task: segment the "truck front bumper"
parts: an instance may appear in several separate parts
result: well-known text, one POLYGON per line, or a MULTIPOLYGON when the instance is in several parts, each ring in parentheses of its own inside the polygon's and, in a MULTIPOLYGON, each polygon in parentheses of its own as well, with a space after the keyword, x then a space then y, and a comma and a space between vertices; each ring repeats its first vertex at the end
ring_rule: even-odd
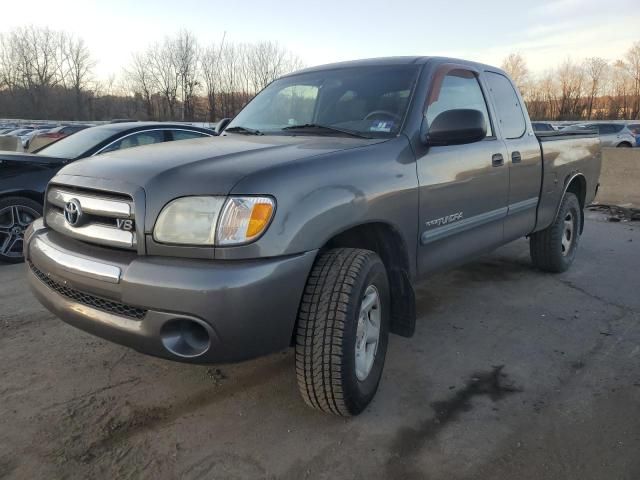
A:
POLYGON ((290 345, 302 293, 317 251, 286 257, 240 261, 201 260, 166 257, 138 256, 134 253, 91 246, 63 236, 44 227, 39 219, 30 227, 25 236, 25 254, 30 285, 38 300, 48 309, 69 324, 98 336, 148 354, 173 360, 197 363, 221 363, 241 361, 282 350, 290 345))

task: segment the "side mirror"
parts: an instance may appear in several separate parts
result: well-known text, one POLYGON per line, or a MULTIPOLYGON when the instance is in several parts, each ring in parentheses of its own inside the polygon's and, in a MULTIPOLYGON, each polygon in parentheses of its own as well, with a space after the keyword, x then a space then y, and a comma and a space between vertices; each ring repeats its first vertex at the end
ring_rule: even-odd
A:
MULTIPOLYGON (((477 110, 471 109, 454 109, 445 111, 439 114, 431 123, 423 136, 423 142, 429 145, 453 145, 471 143, 482 140, 486 137, 487 130, 486 121, 483 113, 477 110)), ((426 119, 422 124, 426 124, 426 119)))
POLYGON ((215 132, 219 135, 220 135, 231 121, 231 118, 222 118, 216 125, 214 129, 215 132))

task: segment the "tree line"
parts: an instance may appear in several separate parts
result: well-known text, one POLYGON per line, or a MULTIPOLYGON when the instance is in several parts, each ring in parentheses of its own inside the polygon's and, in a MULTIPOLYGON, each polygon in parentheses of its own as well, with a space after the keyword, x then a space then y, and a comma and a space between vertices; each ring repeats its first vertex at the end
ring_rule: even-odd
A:
POLYGON ((303 67, 301 59, 276 42, 236 43, 222 39, 220 43, 203 46, 191 32, 184 30, 133 54, 130 62, 119 75, 100 80, 95 77, 96 62, 83 39, 44 27, 28 26, 0 35, 0 117, 69 120, 105 120, 116 118, 147 120, 215 121, 221 118, 233 116, 258 92, 277 77, 303 67))
MULTIPOLYGON (((67 120, 106 120, 117 118, 149 120, 215 121, 221 118, 234 116, 254 95, 274 79, 304 66, 301 59, 275 42, 241 43, 226 41, 224 36, 218 44, 202 45, 190 31, 183 30, 133 54, 130 61, 117 76, 101 79, 95 77, 96 61, 83 39, 67 33, 43 27, 27 26, 0 35, 0 117, 67 120)), ((621 59, 611 62, 599 57, 588 58, 580 63, 568 58, 557 67, 537 75, 530 72, 524 57, 517 53, 510 54, 502 63, 502 68, 510 74, 520 89, 533 119, 563 120, 612 119, 636 119, 640 114, 640 42, 635 42, 621 59)))
POLYGON ((634 43, 620 59, 611 62, 599 57, 590 57, 578 63, 569 57, 558 66, 536 76, 530 72, 522 55, 513 53, 506 57, 502 64, 502 68, 509 73, 521 91, 532 119, 543 120, 638 119, 640 115, 640 41, 634 43))

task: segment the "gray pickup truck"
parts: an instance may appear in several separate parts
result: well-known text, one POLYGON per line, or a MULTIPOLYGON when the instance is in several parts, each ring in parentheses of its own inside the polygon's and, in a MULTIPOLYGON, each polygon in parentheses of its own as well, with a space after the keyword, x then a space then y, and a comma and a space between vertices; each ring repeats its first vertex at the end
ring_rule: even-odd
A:
POLYGON ((308 69, 277 79, 259 94, 227 125, 221 137, 138 148, 79 161, 64 167, 48 186, 43 218, 33 223, 24 236, 27 271, 34 294, 46 307, 72 326, 148 354, 185 362, 218 363, 242 361, 295 346, 295 367, 301 395, 311 407, 345 416, 361 413, 376 393, 384 364, 389 333, 412 336, 416 324, 414 285, 436 271, 455 266, 514 240, 528 235, 533 266, 552 272, 566 271, 574 259, 583 227, 583 209, 596 195, 600 170, 599 139, 590 133, 562 132, 535 135, 520 95, 503 71, 486 65, 448 58, 403 57, 350 62, 308 69))

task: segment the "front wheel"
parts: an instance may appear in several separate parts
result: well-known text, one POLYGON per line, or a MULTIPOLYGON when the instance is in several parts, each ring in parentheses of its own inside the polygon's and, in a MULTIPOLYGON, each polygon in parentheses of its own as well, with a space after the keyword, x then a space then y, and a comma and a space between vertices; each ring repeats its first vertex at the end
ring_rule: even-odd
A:
POLYGON ((383 263, 375 252, 361 249, 339 248, 325 252, 319 256, 308 279, 300 307, 296 331, 296 370, 299 389, 304 400, 312 408, 342 416, 357 415, 370 403, 376 393, 383 369, 388 341, 390 296, 387 274, 383 263))
POLYGON ((0 199, 0 260, 9 263, 18 263, 24 261, 23 248, 24 233, 27 227, 36 219, 42 216, 42 206, 33 200, 22 197, 9 197, 4 199, 0 199))
POLYGON ((563 199, 556 218, 552 224, 544 230, 533 233, 530 237, 530 253, 533 264, 542 270, 557 273, 566 271, 574 261, 582 227, 582 214, 580 204, 575 194, 567 192, 563 199))

